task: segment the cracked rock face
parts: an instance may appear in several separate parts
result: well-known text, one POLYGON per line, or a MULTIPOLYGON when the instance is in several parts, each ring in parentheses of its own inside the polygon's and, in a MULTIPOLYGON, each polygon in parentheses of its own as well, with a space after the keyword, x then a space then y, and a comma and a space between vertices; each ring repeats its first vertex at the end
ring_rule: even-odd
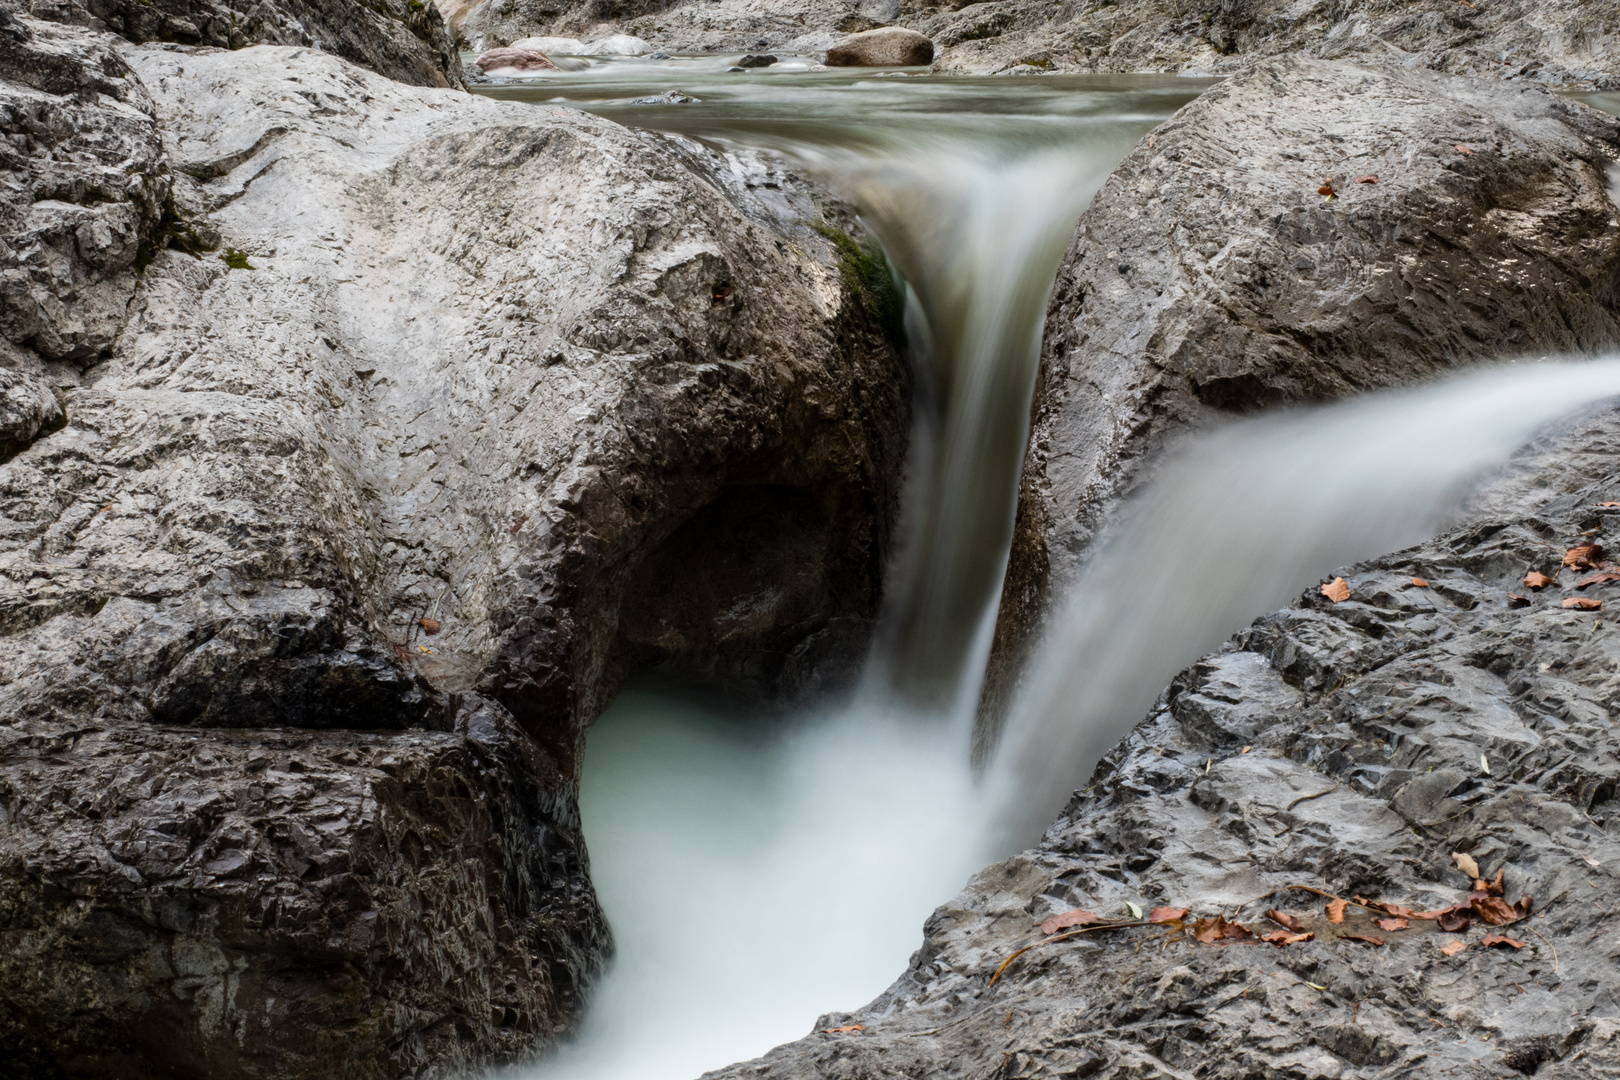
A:
POLYGON ((984 871, 931 917, 910 969, 879 999, 860 1012, 821 1017, 816 1029, 864 1024, 864 1033, 811 1035, 757 1060, 708 1074, 714 1080, 865 1080, 878 1076, 1010 1079, 1200 1077, 1216 1080, 1464 1076, 1613 1077, 1620 1069, 1613 918, 1620 741, 1615 732, 1620 644, 1608 607, 1620 601, 1620 585, 1575 586, 1587 572, 1559 568, 1561 553, 1576 542, 1620 543, 1613 502, 1620 496, 1620 414, 1609 410, 1542 441, 1473 498, 1470 521, 1427 543, 1343 571, 1351 598, 1334 604, 1312 589, 1293 607, 1268 615, 1174 679, 1152 714, 1104 760, 1037 847, 984 871), (1040 940, 1040 921, 1074 907, 1128 920, 1130 905, 1191 907, 1191 917, 1227 916, 1260 928, 1270 907, 1299 915, 1317 939, 1283 948, 1261 943, 1199 944, 1156 927, 1093 933, 1036 947, 990 978, 1014 950, 1040 940), (1339 927, 1324 915, 1324 900, 1293 885, 1433 910, 1461 901, 1472 887, 1450 856, 1467 851, 1487 878, 1501 872, 1509 901, 1533 897, 1531 918, 1500 929, 1524 948, 1485 948, 1485 926, 1450 934, 1421 919, 1404 929, 1381 928, 1354 908, 1339 927), (1510 597, 1529 568, 1556 581, 1521 607, 1510 597), (1603 599, 1605 611, 1564 610, 1562 597, 1603 599), (1385 945, 1345 938, 1344 933, 1380 935, 1385 945))
POLYGON ((301 46, 325 50, 390 78, 413 85, 462 87, 463 77, 460 55, 436 5, 420 0, 138 0, 4 0, 36 19, 109 31, 135 43, 159 42, 236 49, 258 44, 301 46))
POLYGON ((802 223, 821 216, 808 188, 779 170, 573 112, 406 87, 312 50, 260 46, 234 52, 127 46, 121 53, 154 102, 180 216, 221 236, 221 253, 155 252, 109 354, 64 389, 67 423, 0 466, 0 813, 0 1059, 26 1062, 24 1075, 396 1077, 521 1058, 570 1026, 608 941, 587 877, 574 796, 587 724, 635 670, 673 669, 735 693, 775 700, 835 684, 854 669, 873 613, 906 424, 907 380, 896 352, 842 281, 833 248, 802 223))
POLYGON ((1608 191, 1607 169, 1620 147, 1620 122, 1542 90, 1400 70, 1370 70, 1314 59, 1264 61, 1200 97, 1142 142, 1106 183, 1080 222, 1054 287, 986 700, 987 716, 1000 715, 1027 645, 1043 623, 1050 597, 1073 573, 1120 498, 1149 475, 1162 447, 1179 432, 1233 412, 1405 383, 1462 363, 1552 352, 1590 355, 1620 342, 1620 214, 1608 191), (1318 193, 1331 177, 1334 198, 1318 193))
POLYGON ((135 291, 137 263, 159 224, 171 182, 150 97, 136 75, 109 44, 83 32, 20 19, 0 7, 0 462, 12 457, 42 433, 59 428, 64 420, 57 389, 77 382, 80 370, 109 352, 135 291))

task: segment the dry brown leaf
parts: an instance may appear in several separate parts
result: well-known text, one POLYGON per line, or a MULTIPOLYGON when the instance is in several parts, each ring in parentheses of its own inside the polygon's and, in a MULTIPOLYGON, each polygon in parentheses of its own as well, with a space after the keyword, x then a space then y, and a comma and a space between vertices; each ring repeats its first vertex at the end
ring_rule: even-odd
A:
POLYGON ((1527 598, 1514 593, 1508 593, 1508 604, 1510 608, 1522 608, 1530 605, 1531 601, 1527 598))
POLYGON ((1570 597, 1564 599, 1561 604, 1561 608, 1587 611, 1603 609, 1603 601, 1597 599, 1585 597, 1570 597))
POLYGON ((1336 189, 1334 179, 1330 177, 1325 180, 1322 186, 1318 188, 1318 194, 1330 198, 1336 196, 1336 189))
POLYGON ((418 623, 426 634, 430 636, 438 634, 441 629, 441 624, 438 620, 424 617, 418 620, 418 623))
POLYGON ((1367 906, 1383 912, 1395 918, 1408 919, 1419 917, 1408 907, 1398 904, 1378 902, 1367 902, 1367 906))
POLYGON ((1605 571, 1590 575, 1576 582, 1574 586, 1577 589, 1583 589, 1592 585, 1620 581, 1620 573, 1612 571, 1605 571))
POLYGON ((1335 899, 1327 905, 1327 914, 1330 922, 1334 924, 1340 924, 1344 922, 1345 911, 1348 901, 1341 899, 1335 899))
POLYGON ((841 1034, 866 1031, 864 1025, 856 1024, 826 1029, 820 1029, 819 1033, 834 1034, 841 1034))
POLYGON ((1483 881, 1476 882, 1476 888, 1496 896, 1503 896, 1505 892, 1504 879, 1505 867, 1499 867, 1498 873, 1493 881, 1487 883, 1483 881))
POLYGON ((1471 855, 1461 852, 1452 853, 1452 858, 1458 869, 1462 872, 1471 880, 1478 879, 1480 875, 1480 870, 1476 862, 1471 855))
POLYGON ((1262 940, 1280 947, 1306 942, 1314 939, 1314 934, 1309 932, 1291 932, 1287 930, 1277 930, 1262 936, 1262 940))
POLYGON ((1450 942, 1441 948, 1441 952, 1448 957, 1456 955, 1468 947, 1467 942, 1459 939, 1450 942))
POLYGON ((1607 508, 1612 507, 1620 507, 1620 501, 1605 501, 1595 504, 1599 507, 1603 507, 1607 508))
POLYGON ((1595 868, 1602 866, 1602 862, 1593 858, 1588 855, 1583 854, 1579 857, 1589 865, 1595 868))
POLYGON ((1378 176, 1373 174, 1357 177, 1354 183, 1361 184, 1376 184, 1379 180, 1378 176))
POLYGON ((1419 577, 1413 577, 1411 580, 1413 585, 1417 587, 1424 588, 1429 587, 1429 583, 1426 579, 1419 577))
POLYGON ((1254 940, 1255 936, 1249 929, 1241 924, 1227 922, 1222 914, 1210 919, 1201 919, 1196 921, 1193 928, 1195 939, 1201 943, 1210 944, 1223 940, 1254 940))
POLYGON ((1163 924, 1181 921, 1188 912, 1188 908, 1159 907, 1151 910, 1148 914, 1148 922, 1155 924, 1163 924))
POLYGON ((1069 927, 1088 925, 1100 921, 1100 916, 1093 912, 1079 909, 1074 909, 1046 919, 1040 925, 1040 932, 1045 935, 1050 935, 1069 927))
POLYGON ((1603 547, 1593 542, 1586 542, 1567 549, 1563 556, 1562 565, 1574 569, 1597 569, 1603 553, 1603 547))
POLYGON ((1377 925, 1383 930, 1392 932, 1406 929, 1410 927, 1410 922, 1404 918, 1389 918, 1377 920, 1377 925))
POLYGON ((1486 923, 1493 926, 1505 926, 1521 920, 1524 916, 1513 905, 1509 905, 1504 899, 1477 892, 1470 895, 1470 905, 1475 913, 1486 923))
POLYGON ((1475 152, 1463 144, 1456 144, 1454 149, 1466 155, 1472 156, 1475 152))
POLYGON ((1523 579, 1523 584, 1533 590, 1538 590, 1554 583, 1554 579, 1539 571, 1533 570, 1527 572, 1523 579))
POLYGON ((1378 946, 1383 946, 1387 943, 1385 939, 1377 935, 1369 934, 1344 934, 1340 937, 1345 940, 1352 940, 1359 941, 1378 946))
POLYGON ((1304 926, 1296 916, 1274 909, 1266 912, 1265 917, 1277 923, 1286 929, 1297 933, 1304 931, 1304 926))
POLYGON ((1501 935, 1495 934, 1487 934, 1480 940, 1479 944, 1485 947, 1506 945, 1516 950, 1525 947, 1525 942, 1501 935))
POLYGON ((1320 586, 1320 593, 1334 603, 1344 602, 1350 598, 1350 589, 1344 578, 1338 576, 1331 582, 1320 586))

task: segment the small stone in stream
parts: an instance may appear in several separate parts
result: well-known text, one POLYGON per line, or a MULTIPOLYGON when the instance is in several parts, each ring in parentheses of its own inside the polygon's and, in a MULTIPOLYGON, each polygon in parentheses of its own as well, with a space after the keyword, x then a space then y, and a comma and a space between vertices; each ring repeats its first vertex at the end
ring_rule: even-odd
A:
POLYGON ((538 71, 543 70, 556 70, 557 65, 542 53, 532 50, 504 47, 490 50, 478 56, 474 62, 479 69, 486 74, 499 70, 538 71))
POLYGON ((655 60, 668 60, 672 58, 671 54, 662 50, 658 50, 651 54, 649 58, 655 60))
POLYGON ((737 62, 742 68, 760 68, 772 66, 776 63, 778 58, 771 54, 746 54, 737 62))
POLYGON ((701 99, 687 95, 675 89, 672 89, 658 95, 633 99, 629 104, 636 105, 654 105, 700 103, 701 99))
POLYGON ((928 37, 915 31, 899 27, 885 27, 850 35, 828 48, 825 63, 829 66, 922 66, 932 63, 934 55, 934 44, 928 37))

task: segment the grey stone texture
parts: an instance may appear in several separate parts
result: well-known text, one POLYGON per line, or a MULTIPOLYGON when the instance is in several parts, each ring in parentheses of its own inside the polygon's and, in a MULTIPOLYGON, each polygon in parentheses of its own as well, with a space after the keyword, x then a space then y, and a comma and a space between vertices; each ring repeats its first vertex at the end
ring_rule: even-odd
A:
MULTIPOLYGON (((438 1075, 533 1054, 570 1027, 610 943, 587 876, 575 799, 586 727, 631 672, 659 668, 762 701, 793 698, 848 678, 872 620, 907 424, 908 378, 867 297, 846 290, 836 248, 804 224, 854 227, 839 209, 775 166, 578 113, 403 85, 314 49, 137 47, 64 29, 94 46, 80 56, 118 76, 177 218, 219 239, 218 252, 154 246, 94 350, 48 368, 66 420, 0 465, 0 1057, 16 1076, 358 1078, 438 1075)), ((126 116, 106 93, 85 127, 126 116)), ((10 348, 43 354, 39 332, 10 348)))

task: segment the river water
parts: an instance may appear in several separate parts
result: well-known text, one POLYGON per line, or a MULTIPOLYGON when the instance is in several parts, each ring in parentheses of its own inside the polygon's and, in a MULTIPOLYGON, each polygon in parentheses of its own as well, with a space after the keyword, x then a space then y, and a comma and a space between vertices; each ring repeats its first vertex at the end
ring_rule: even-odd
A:
POLYGON ((1045 304, 1058 262, 1086 201, 1136 141, 1207 84, 1168 77, 957 78, 777 69, 734 74, 711 58, 596 62, 592 68, 483 90, 491 96, 576 105, 634 125, 779 153, 855 205, 905 278, 913 363, 921 388, 900 548, 890 571, 885 611, 856 700, 792 718, 761 718, 640 688, 626 691, 591 731, 580 800, 594 877, 618 950, 576 1041, 528 1074, 535 1080, 679 1080, 807 1034, 822 1013, 856 1008, 882 991, 904 968, 926 917, 982 864, 1035 839, 1100 753, 1143 715, 1169 676, 1257 614, 1281 603, 1331 567, 1412 543, 1441 525, 1467 484, 1557 415, 1620 391, 1620 363, 1509 369, 1412 392, 1238 425, 1194 443, 1128 511, 1078 583, 982 778, 969 769, 972 718, 1010 533, 1045 304), (637 102, 673 90, 697 102, 637 102))

